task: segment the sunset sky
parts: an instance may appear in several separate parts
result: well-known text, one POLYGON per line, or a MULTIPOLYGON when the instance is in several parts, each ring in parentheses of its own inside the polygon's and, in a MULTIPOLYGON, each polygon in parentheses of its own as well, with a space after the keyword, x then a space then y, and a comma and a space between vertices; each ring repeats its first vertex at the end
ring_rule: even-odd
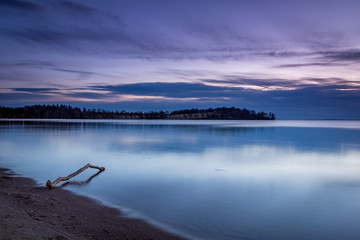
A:
POLYGON ((0 106, 21 106, 35 104, 69 104, 80 107, 135 111, 164 110, 232 106, 276 113, 278 119, 360 119, 360 0, 304 0, 300 1, 280 0, 223 0, 186 0, 72 1, 43 1, 0 0, 0 106))

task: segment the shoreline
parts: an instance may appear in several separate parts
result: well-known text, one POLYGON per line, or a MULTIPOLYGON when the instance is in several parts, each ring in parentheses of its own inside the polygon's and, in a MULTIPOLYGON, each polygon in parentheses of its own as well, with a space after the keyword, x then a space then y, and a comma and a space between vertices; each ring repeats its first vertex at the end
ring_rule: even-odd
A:
POLYGON ((119 209, 106 206, 93 199, 75 194, 70 191, 56 187, 50 190, 46 187, 37 185, 33 179, 22 177, 8 169, 0 168, 0 238, 3 239, 148 239, 160 239, 179 240, 184 238, 162 230, 150 224, 143 220, 126 217, 119 209))

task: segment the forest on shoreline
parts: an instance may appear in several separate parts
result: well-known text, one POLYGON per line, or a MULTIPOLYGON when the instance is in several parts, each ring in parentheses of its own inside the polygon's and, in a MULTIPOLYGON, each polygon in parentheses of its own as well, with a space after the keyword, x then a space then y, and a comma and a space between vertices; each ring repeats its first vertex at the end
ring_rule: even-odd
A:
POLYGON ((84 108, 82 109, 68 105, 33 105, 29 106, 19 107, 14 108, 10 107, 0 107, 0 118, 5 119, 155 119, 200 120, 275 120, 275 113, 256 112, 253 110, 249 110, 245 108, 226 107, 202 109, 186 109, 169 112, 169 111, 130 112, 124 111, 110 111, 99 109, 88 109, 84 108))

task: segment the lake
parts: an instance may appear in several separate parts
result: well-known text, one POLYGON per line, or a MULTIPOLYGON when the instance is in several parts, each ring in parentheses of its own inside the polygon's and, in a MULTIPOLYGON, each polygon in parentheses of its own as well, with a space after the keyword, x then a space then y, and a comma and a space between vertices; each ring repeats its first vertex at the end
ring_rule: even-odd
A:
POLYGON ((52 181, 61 176, 66 176, 88 163, 106 167, 105 172, 93 177, 97 170, 89 169, 62 186, 76 193, 93 197, 108 205, 121 209, 127 216, 144 219, 159 227, 195 239, 317 239, 360 239, 360 121, 238 121, 114 120, 0 120, 0 167, 10 168, 24 176, 33 178, 43 186, 48 178, 52 181))

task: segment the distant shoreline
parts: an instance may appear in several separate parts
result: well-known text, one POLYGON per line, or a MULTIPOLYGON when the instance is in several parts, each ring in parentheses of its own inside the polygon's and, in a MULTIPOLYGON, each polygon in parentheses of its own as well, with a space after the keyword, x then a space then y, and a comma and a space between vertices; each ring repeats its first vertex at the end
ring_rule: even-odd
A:
POLYGON ((7 107, 0 107, 0 119, 146 119, 181 120, 275 120, 275 114, 273 113, 257 112, 243 108, 243 109, 232 107, 231 108, 227 107, 202 109, 194 109, 196 108, 179 110, 170 112, 166 111, 134 112, 120 111, 109 111, 98 109, 88 109, 84 108, 82 109, 75 107, 63 105, 33 105, 29 106, 15 108, 7 107))

